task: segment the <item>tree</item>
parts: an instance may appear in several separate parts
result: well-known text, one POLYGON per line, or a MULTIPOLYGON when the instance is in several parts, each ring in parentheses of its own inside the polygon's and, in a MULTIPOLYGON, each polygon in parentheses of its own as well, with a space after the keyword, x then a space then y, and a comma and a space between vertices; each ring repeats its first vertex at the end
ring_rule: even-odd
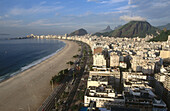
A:
POLYGON ((75 63, 71 61, 70 61, 66 63, 72 65, 75 63))

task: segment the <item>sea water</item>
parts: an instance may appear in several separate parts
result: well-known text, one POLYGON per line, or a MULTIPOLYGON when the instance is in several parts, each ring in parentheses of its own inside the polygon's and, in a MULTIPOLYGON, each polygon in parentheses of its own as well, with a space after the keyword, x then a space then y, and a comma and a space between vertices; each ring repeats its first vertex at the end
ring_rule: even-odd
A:
POLYGON ((59 51, 63 48, 64 48, 65 44, 64 42, 56 40, 57 39, 8 39, 0 38, 0 82, 9 78, 39 63, 45 60, 53 55, 59 51))

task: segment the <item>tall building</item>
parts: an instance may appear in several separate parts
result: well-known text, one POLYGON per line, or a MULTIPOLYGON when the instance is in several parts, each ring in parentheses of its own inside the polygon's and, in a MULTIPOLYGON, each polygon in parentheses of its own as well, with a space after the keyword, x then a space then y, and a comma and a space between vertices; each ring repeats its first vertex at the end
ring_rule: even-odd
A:
POLYGON ((154 84, 155 91, 159 97, 161 97, 166 103, 169 109, 170 105, 170 73, 158 73, 156 74, 155 75, 155 86, 154 84))
POLYGON ((120 66, 119 65, 119 57, 116 53, 112 52, 110 54, 110 67, 120 66))
POLYGON ((141 71, 141 64, 140 66, 141 61, 141 57, 139 56, 132 56, 131 65, 131 66, 134 72, 135 71, 141 71))
POLYGON ((155 73, 155 78, 157 81, 162 83, 164 88, 166 88, 169 92, 170 90, 170 73, 157 73, 156 75, 155 73))
POLYGON ((106 58, 105 60, 104 55, 99 54, 95 54, 94 56, 93 54, 93 65, 96 66, 106 66, 106 58))

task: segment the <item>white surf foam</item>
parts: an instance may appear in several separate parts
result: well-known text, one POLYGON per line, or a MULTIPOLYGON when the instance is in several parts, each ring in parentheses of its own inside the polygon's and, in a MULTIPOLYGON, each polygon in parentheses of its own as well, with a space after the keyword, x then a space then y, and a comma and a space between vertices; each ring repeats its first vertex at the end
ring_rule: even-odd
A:
POLYGON ((0 82, 1 82, 14 76, 32 67, 38 64, 39 64, 49 58, 53 56, 64 48, 66 45, 65 46, 59 49, 53 53, 49 55, 35 61, 25 66, 20 68, 21 69, 17 71, 12 73, 5 74, 5 75, 0 77, 0 82))

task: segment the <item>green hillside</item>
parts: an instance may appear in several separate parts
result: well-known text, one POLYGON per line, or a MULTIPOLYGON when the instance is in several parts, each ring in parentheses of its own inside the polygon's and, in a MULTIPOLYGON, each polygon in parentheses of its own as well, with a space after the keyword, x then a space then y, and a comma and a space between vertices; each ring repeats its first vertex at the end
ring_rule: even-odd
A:
POLYGON ((156 41, 154 42, 161 41, 167 41, 168 39, 168 35, 170 35, 170 30, 166 30, 168 31, 161 31, 160 35, 159 35, 154 38, 149 40, 150 41, 156 41))
POLYGON ((130 21, 130 22, 115 30, 108 33, 99 33, 93 34, 99 36, 104 35, 102 36, 117 37, 126 37, 130 38, 139 36, 140 37, 145 37, 147 33, 148 34, 151 34, 156 35, 156 32, 160 30, 159 29, 150 25, 148 22, 144 21, 130 21))
POLYGON ((88 34, 86 30, 84 29, 79 29, 69 34, 69 36, 73 36, 77 35, 78 36, 82 36, 88 34))

